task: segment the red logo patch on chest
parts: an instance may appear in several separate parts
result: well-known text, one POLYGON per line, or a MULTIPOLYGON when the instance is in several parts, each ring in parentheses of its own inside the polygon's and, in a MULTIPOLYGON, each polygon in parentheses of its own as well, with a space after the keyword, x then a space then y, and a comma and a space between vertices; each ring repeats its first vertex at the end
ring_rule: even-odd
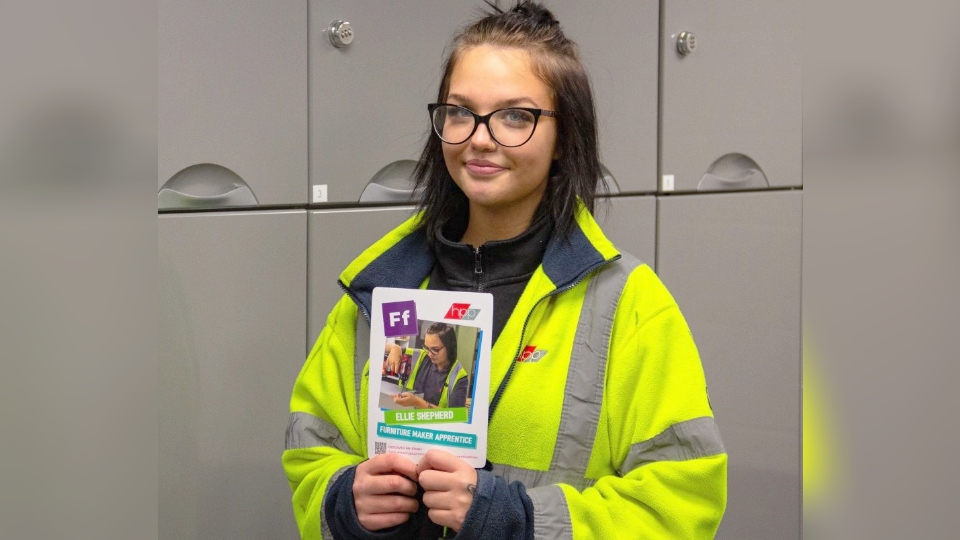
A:
POLYGON ((517 362, 532 363, 537 362, 547 355, 547 350, 538 349, 535 345, 527 345, 517 358, 517 362))

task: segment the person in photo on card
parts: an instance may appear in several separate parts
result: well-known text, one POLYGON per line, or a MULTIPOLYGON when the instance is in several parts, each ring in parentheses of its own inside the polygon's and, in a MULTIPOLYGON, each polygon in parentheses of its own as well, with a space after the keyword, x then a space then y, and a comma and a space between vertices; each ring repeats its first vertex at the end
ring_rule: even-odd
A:
POLYGON ((413 369, 413 392, 402 392, 393 397, 395 403, 402 406, 421 409, 432 408, 465 407, 468 385, 467 373, 456 360, 458 352, 456 331, 453 326, 438 321, 429 326, 425 332, 423 341, 425 354, 413 369))

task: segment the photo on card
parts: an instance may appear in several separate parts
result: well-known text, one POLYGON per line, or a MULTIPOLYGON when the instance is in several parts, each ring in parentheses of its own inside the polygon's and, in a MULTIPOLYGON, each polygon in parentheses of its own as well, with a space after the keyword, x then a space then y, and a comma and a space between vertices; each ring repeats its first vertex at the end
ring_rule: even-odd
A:
POLYGON ((452 422, 469 422, 480 343, 481 330, 475 326, 469 326, 443 321, 416 320, 416 334, 386 337, 381 370, 379 405, 383 410, 432 409, 452 410, 444 418, 452 422))

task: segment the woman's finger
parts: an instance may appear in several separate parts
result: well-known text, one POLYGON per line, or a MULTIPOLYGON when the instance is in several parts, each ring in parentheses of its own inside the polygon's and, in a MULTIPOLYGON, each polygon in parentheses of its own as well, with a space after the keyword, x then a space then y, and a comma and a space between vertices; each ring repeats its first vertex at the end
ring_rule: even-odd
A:
POLYGON ((404 513, 376 514, 370 514, 361 516, 358 511, 358 519, 361 525, 369 531, 376 531, 399 525, 406 522, 410 519, 410 513, 404 513))
POLYGON ((417 511, 419 507, 418 501, 412 497, 400 495, 367 495, 355 500, 355 504, 358 515, 363 514, 413 513, 417 511))
POLYGON ((408 478, 395 474, 383 475, 369 476, 363 479, 359 490, 355 489, 355 497, 358 490, 361 494, 372 495, 378 495, 397 494, 412 497, 416 495, 417 489, 417 484, 408 478))
POLYGON ((417 469, 417 463, 407 457, 396 454, 389 453, 376 456, 361 463, 357 467, 357 475, 371 475, 398 474, 412 479, 416 479, 417 469))
POLYGON ((430 449, 420 460, 418 466, 418 470, 422 472, 428 470, 435 470, 447 472, 452 472, 467 468, 473 470, 472 467, 450 453, 446 451, 437 449, 430 449))

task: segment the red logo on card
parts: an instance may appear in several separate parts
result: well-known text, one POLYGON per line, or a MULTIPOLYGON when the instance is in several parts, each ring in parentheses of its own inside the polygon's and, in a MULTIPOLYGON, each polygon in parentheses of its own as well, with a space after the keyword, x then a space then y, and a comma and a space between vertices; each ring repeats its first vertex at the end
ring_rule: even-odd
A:
POLYGON ((445 319, 466 320, 475 320, 481 309, 474 308, 470 308, 470 304, 466 303, 453 303, 444 317, 445 319))

